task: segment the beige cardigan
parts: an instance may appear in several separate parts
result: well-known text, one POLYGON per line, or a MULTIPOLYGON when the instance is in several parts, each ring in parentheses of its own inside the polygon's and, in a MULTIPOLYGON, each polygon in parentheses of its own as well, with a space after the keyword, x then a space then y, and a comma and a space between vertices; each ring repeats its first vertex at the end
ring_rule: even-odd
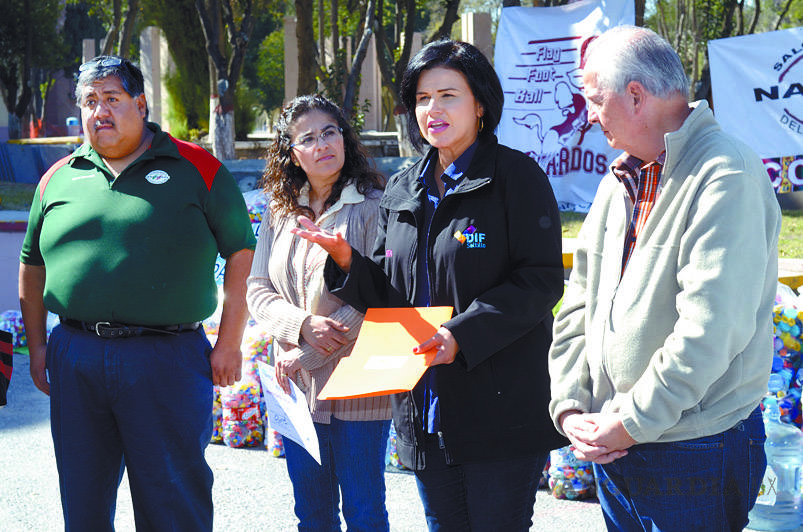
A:
MULTIPOLYGON (((390 396, 330 401, 319 401, 316 397, 329 378, 340 359, 350 354, 363 320, 364 315, 329 293, 323 280, 323 268, 328 255, 322 248, 292 234, 289 229, 298 226, 294 216, 284 216, 272 220, 270 204, 263 217, 250 276, 247 282, 247 301, 252 317, 274 336, 276 359, 298 352, 302 369, 294 380, 305 393, 314 422, 329 423, 332 414, 338 419, 358 421, 390 419, 390 396), (311 347, 301 336, 301 324, 310 315, 324 315, 335 319, 349 327, 347 344, 327 355, 311 347)), ((380 191, 371 191, 366 197, 359 193, 353 184, 348 184, 343 190, 337 203, 326 210, 316 223, 325 230, 343 234, 348 242, 361 253, 369 255, 375 239, 380 191)), ((309 205, 308 184, 302 189, 299 199, 301 205, 309 205)))

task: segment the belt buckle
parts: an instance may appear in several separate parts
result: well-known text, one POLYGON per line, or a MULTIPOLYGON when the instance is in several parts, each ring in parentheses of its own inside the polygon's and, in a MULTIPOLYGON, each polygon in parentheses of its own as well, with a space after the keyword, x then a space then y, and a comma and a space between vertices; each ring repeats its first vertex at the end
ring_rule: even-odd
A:
POLYGON ((94 326, 94 332, 95 332, 97 336, 104 338, 108 337, 108 332, 107 335, 101 334, 101 327, 110 328, 111 328, 111 326, 110 322, 104 321, 100 321, 102 322, 97 322, 94 326))

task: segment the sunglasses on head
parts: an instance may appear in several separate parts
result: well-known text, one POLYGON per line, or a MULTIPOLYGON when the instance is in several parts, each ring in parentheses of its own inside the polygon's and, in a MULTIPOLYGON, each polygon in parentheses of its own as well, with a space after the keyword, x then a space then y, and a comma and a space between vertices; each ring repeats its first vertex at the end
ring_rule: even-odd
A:
POLYGON ((122 58, 118 57, 108 57, 110 58, 99 59, 101 60, 94 59, 82 64, 79 68, 79 72, 82 72, 96 65, 103 68, 117 66, 124 64, 122 58))

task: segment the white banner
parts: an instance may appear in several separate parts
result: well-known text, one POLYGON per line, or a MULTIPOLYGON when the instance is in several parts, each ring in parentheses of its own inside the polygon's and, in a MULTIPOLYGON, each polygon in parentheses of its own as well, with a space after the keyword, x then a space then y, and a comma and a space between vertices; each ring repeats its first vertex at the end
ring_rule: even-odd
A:
POLYGON ((779 192, 803 190, 803 27, 785 30, 709 41, 708 50, 715 115, 723 129, 748 144, 763 158, 773 184, 779 192))
POLYGON ((582 90, 582 73, 579 68, 581 50, 590 38, 600 34, 611 27, 623 24, 635 24, 634 0, 583 0, 568 5, 544 8, 516 7, 503 8, 498 28, 494 61, 505 95, 505 105, 498 131, 500 142, 524 152, 536 159, 548 175, 561 210, 588 211, 600 180, 619 151, 611 149, 598 126, 588 127, 586 105, 582 90))

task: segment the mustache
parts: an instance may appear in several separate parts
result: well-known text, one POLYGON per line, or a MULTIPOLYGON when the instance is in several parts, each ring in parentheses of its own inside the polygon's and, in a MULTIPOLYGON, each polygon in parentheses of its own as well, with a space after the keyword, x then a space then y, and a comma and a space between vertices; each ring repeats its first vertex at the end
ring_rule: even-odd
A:
POLYGON ((112 120, 108 119, 100 119, 94 121, 93 126, 96 129, 103 126, 114 126, 114 122, 112 120))

